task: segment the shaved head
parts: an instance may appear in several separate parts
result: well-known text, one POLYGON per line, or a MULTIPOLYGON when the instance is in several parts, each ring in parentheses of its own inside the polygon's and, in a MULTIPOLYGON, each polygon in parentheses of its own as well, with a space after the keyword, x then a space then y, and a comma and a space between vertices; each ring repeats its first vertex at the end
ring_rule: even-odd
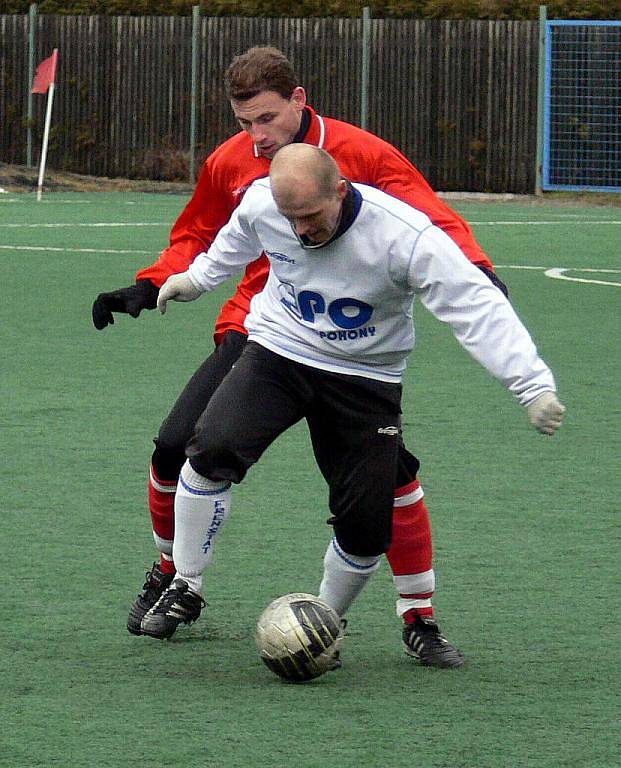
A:
POLYGON ((325 150, 302 143, 294 143, 283 147, 276 152, 270 166, 270 178, 273 196, 279 210, 291 223, 298 236, 307 238, 314 243, 320 243, 328 240, 340 220, 342 202, 347 192, 347 182, 342 178, 338 165, 325 150))
POLYGON ((281 188, 294 187, 299 184, 315 186, 316 194, 322 196, 329 196, 335 193, 338 183, 341 178, 340 170, 336 162, 325 150, 302 143, 286 145, 276 153, 272 161, 270 169, 270 177, 273 190, 275 186, 281 188))

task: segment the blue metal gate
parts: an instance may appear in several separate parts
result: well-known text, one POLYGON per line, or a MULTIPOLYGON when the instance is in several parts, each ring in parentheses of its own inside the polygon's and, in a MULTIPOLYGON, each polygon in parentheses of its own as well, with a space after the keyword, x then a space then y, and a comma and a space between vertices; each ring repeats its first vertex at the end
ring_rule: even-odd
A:
POLYGON ((621 192, 621 21, 553 21, 546 21, 545 40, 545 62, 542 188, 546 190, 605 191, 621 192))

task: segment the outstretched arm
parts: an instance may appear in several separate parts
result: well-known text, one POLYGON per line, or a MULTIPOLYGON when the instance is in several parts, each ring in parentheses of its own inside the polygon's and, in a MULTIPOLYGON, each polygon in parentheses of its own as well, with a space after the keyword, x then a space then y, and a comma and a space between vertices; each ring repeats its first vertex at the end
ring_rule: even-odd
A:
POLYGON ((235 205, 228 188, 221 176, 214 172, 214 155, 208 158, 203 167, 194 193, 172 228, 169 246, 165 248, 155 262, 137 273, 135 284, 111 292, 99 293, 92 306, 92 318, 95 328, 101 330, 114 323, 114 313, 125 313, 137 319, 142 310, 150 310, 156 307, 159 287, 163 285, 169 276, 185 271, 198 254, 208 249, 222 226, 226 224, 235 205))
POLYGON ((157 300, 157 307, 163 315, 166 311, 166 305, 169 300, 187 302, 195 300, 203 293, 212 290, 257 258, 261 251, 261 245, 248 220, 247 210, 249 206, 244 203, 234 212, 230 220, 221 230, 209 250, 198 255, 187 271, 168 278, 160 290, 157 300))
POLYGON ((507 300, 480 271, 467 262, 451 240, 437 227, 429 227, 418 237, 409 268, 410 283, 420 297, 423 304, 441 321, 450 325, 457 340, 474 358, 507 387, 528 410, 531 422, 538 431, 551 436, 560 425, 565 410, 556 397, 556 385, 552 372, 539 355, 531 336, 507 300))
POLYGON ((101 330, 110 325, 114 324, 114 312, 128 314, 132 317, 137 318, 143 309, 155 309, 159 289, 152 282, 146 279, 140 279, 133 285, 110 292, 100 293, 95 300, 92 307, 92 320, 96 329, 101 330))
POLYGON ((193 301, 201 296, 203 292, 200 288, 196 286, 187 272, 170 276, 166 281, 159 292, 157 300, 157 307, 161 314, 165 314, 168 300, 172 300, 180 302, 188 302, 193 301))

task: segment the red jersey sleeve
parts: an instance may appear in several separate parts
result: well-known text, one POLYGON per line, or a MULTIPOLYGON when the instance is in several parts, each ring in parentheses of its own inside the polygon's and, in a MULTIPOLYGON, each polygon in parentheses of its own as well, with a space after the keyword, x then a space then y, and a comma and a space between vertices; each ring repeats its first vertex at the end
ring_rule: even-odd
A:
MULTIPOLYGON (((208 158, 203 166, 198 182, 192 197, 173 226, 170 237, 170 243, 155 263, 137 273, 136 279, 148 279, 159 288, 170 275, 185 271, 200 252, 207 251, 221 228, 226 224, 250 184, 256 179, 267 175, 269 171, 269 162, 266 158, 254 156, 252 140, 243 132, 237 134, 215 150, 208 158)), ((224 305, 216 324, 216 342, 226 330, 235 330, 245 333, 244 321, 248 312, 251 298, 263 288, 269 272, 269 263, 266 257, 257 254, 258 258, 246 268, 245 274, 234 295, 224 305)))
POLYGON ((230 191, 223 182, 217 167, 217 155, 213 154, 207 159, 202 168, 197 185, 191 198, 172 228, 168 247, 164 249, 155 263, 137 273, 136 279, 147 279, 160 288, 170 275, 185 271, 200 252, 207 251, 218 232, 230 217, 236 205, 230 191))

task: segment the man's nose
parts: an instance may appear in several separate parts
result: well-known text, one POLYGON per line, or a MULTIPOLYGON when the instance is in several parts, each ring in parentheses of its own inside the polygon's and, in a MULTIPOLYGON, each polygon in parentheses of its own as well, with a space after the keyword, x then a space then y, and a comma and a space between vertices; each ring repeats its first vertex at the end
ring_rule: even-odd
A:
POLYGON ((253 124, 251 127, 251 132, 253 140, 258 144, 263 142, 265 140, 266 136, 265 130, 261 127, 263 126, 253 124))
POLYGON ((295 231, 300 237, 308 233, 309 229, 309 223, 302 220, 295 220, 294 223, 295 231))

